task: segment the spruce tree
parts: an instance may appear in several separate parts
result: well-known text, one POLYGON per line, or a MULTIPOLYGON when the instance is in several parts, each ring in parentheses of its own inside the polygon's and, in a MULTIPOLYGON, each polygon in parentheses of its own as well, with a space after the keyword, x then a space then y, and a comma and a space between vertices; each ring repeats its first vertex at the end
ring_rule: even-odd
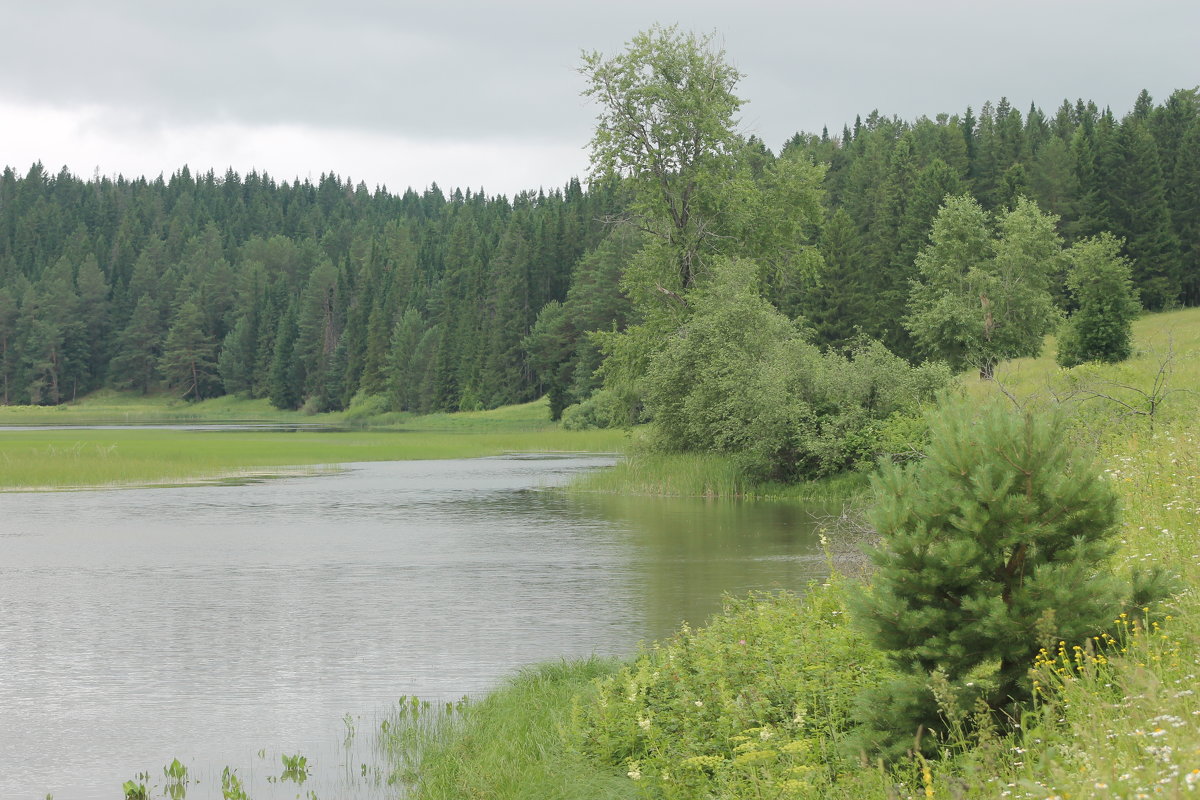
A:
POLYGON ((17 338, 16 324, 19 311, 17 304, 11 293, 0 286, 0 404, 6 405, 10 403, 13 378, 15 377, 16 361, 14 344, 17 338))
POLYGON ((1135 284, 1141 292, 1144 305, 1150 310, 1160 310, 1178 300, 1182 288, 1179 274, 1178 243, 1173 234, 1165 184, 1154 140, 1143 122, 1131 116, 1122 123, 1109 147, 1102 151, 1099 166, 1105 177, 1103 195, 1107 218, 1105 228, 1125 240, 1125 250, 1133 264, 1135 284))
POLYGON ((268 399, 278 409, 293 410, 299 408, 303 400, 304 377, 301 363, 296 354, 297 331, 296 314, 296 304, 293 302, 281 318, 278 326, 270 368, 268 386, 268 399))
POLYGON ((159 369, 169 385, 179 391, 181 398, 199 400, 217 393, 219 385, 216 364, 215 343, 204 328, 203 314, 194 301, 187 300, 179 308, 166 338, 162 356, 159 360, 159 369))
POLYGON ((1072 443, 1062 415, 1015 412, 994 404, 977 416, 966 404, 940 410, 931 425, 931 440, 924 459, 906 466, 884 465, 872 480, 876 500, 869 516, 883 543, 870 555, 877 568, 870 591, 854 604, 857 620, 903 676, 893 683, 870 691, 860 698, 861 747, 895 755, 911 746, 920 727, 936 733, 944 728, 930 682, 935 671, 967 707, 978 698, 997 710, 1030 697, 1028 674, 1039 648, 1051 641, 1073 644, 1100 632, 1120 609, 1126 587, 1109 567, 1118 526, 1118 498, 1087 455, 1072 443))
POLYGON ((1174 225, 1181 247, 1181 265, 1180 269, 1183 301, 1189 305, 1200 305, 1200 118, 1191 124, 1176 157, 1170 196, 1174 225))
POLYGON ((110 364, 109 377, 112 386, 137 390, 140 394, 145 394, 156 384, 163 337, 162 327, 156 301, 148 294, 144 294, 139 300, 128 323, 117 337, 116 352, 110 364))

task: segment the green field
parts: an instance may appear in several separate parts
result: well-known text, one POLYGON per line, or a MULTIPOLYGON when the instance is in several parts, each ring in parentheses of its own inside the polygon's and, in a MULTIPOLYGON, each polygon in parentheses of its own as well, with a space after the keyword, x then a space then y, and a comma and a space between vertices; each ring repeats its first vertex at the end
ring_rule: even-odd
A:
MULTIPOLYGON (((388 415, 385 426, 356 430, 239 431, 121 430, 104 429, 0 430, 0 491, 162 485, 322 471, 347 462, 480 457, 511 452, 615 452, 623 448, 626 436, 620 431, 565 431, 549 420, 544 401, 490 411, 422 416, 388 415)), ((225 398, 192 404, 103 393, 79 403, 57 408, 0 408, 0 424, 9 425, 258 421, 285 423, 345 424, 344 415, 307 415, 273 410, 264 402, 225 398)))

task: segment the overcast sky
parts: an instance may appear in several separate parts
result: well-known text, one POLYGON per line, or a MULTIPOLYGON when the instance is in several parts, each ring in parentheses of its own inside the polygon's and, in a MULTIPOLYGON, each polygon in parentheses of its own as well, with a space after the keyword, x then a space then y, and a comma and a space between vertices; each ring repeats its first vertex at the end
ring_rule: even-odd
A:
POLYGON ((1200 3, 1193 0, 986 0, 902 0, 665 2, 660 0, 454 2, 270 0, 0 0, 0 162, 23 172, 37 159, 54 172, 64 165, 77 174, 169 175, 186 163, 195 171, 266 171, 280 181, 334 173, 391 189, 462 186, 510 195, 522 189, 559 186, 587 169, 585 149, 596 112, 580 95, 584 80, 576 71, 582 49, 616 54, 633 34, 657 22, 704 32, 717 31, 730 60, 744 73, 742 130, 760 136, 775 150, 797 130, 834 132, 873 109, 907 118, 962 110, 1004 96, 1022 110, 1034 101, 1051 113, 1064 98, 1089 97, 1123 115, 1143 87, 1159 102, 1173 90, 1200 84, 1200 3))

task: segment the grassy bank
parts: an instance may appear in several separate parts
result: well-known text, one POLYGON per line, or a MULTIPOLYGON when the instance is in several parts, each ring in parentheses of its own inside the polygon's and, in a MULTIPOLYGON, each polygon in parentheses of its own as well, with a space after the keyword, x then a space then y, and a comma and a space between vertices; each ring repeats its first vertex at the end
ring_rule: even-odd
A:
POLYGON ((576 698, 590 698, 595 692, 594 680, 616 673, 619 663, 595 658, 570 662, 555 662, 525 669, 481 701, 446 707, 433 706, 404 708, 384 727, 383 744, 391 759, 395 779, 420 797, 465 798, 520 797, 542 800, 572 800, 583 797, 610 800, 634 797, 636 788, 625 778, 589 762, 577 746, 565 745, 563 733, 570 725, 576 698))
MULTIPOLYGON (((969 735, 953 724, 937 761, 914 759, 887 766, 862 762, 843 746, 850 727, 848 700, 862 682, 877 682, 888 668, 847 623, 847 596, 862 589, 846 579, 815 588, 804 598, 782 595, 736 603, 702 630, 684 630, 571 697, 549 692, 523 696, 522 703, 539 707, 552 719, 534 735, 538 744, 502 766, 503 777, 464 786, 431 782, 419 786, 418 797, 532 798, 519 776, 544 773, 564 753, 583 753, 586 761, 573 760, 573 773, 625 782, 631 795, 660 798, 959 798, 1194 797, 1200 782, 1200 595, 1200 438, 1196 425, 1200 379, 1200 309, 1144 317, 1135 326, 1137 354, 1125 364, 1060 371, 1049 356, 1012 362, 998 371, 999 386, 963 376, 963 391, 978 397, 1007 392, 1020 404, 1065 403, 1077 424, 1073 435, 1098 450, 1106 473, 1122 500, 1124 512, 1115 570, 1157 565, 1181 575, 1186 591, 1141 623, 1129 617, 1115 620, 1119 636, 1078 651, 1052 649, 1029 666, 1042 688, 1016 730, 1006 733, 985 725, 969 735)), ((511 713, 504 689, 481 702, 415 752, 420 769, 455 751, 456 773, 486 775, 493 767, 476 758, 488 730, 503 730, 511 713)), ((594 485, 611 490, 640 484, 655 494, 663 487, 699 494, 726 488, 750 494, 717 463, 664 461, 631 464, 626 473, 594 485)), ((582 785, 573 798, 610 797, 582 785)))
MULTIPOLYGON (((34 430, 0 430, 0 491, 107 486, 172 484, 283 472, 288 474, 326 468, 346 462, 480 457, 512 452, 559 451, 613 452, 621 449, 626 435, 617 431, 565 431, 549 420, 544 401, 489 411, 391 419, 391 427, 348 431, 297 430, 290 432, 243 430, 210 431, 81 429, 34 430)), ((10 425, 63 424, 165 422, 219 422, 233 420, 338 423, 338 419, 261 411, 260 402, 222 398, 181 408, 164 401, 129 400, 111 394, 63 409, 4 408, 0 421, 10 425)))
POLYGON ((729 456, 703 453, 662 453, 636 452, 610 469, 584 474, 571 485, 572 491, 608 493, 637 496, 690 497, 723 497, 727 498, 817 501, 840 500, 861 493, 866 487, 865 474, 852 473, 823 480, 792 484, 758 482, 747 479, 729 456))

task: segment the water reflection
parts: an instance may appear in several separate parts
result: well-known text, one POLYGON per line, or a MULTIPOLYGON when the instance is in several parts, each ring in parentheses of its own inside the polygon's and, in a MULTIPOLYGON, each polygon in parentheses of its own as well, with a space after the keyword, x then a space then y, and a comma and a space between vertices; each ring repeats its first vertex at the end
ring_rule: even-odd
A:
POLYGON ((549 658, 630 653, 638 640, 668 635, 683 618, 698 624, 718 607, 722 592, 775 587, 799 588, 822 571, 807 512, 794 506, 580 496, 538 489, 564 484, 578 471, 610 464, 611 458, 362 463, 345 473, 255 485, 0 495, 0 797, 112 798, 123 781, 146 769, 156 776, 178 756, 201 781, 187 790, 190 798, 220 797, 220 769, 235 765, 253 798, 293 797, 297 788, 266 781, 279 773, 279 754, 304 753, 312 768, 304 790, 344 798, 346 763, 340 744, 346 713, 368 720, 402 694, 447 699, 484 691, 520 665, 549 658))
POLYGON ((683 620, 696 626, 720 609, 722 593, 742 594, 753 589, 786 589, 797 591, 827 574, 827 565, 815 532, 818 521, 834 510, 816 506, 802 508, 793 503, 755 502, 667 498, 645 498, 596 495, 578 499, 578 505, 590 514, 613 522, 628 553, 633 591, 640 595, 649 637, 659 638, 675 631, 683 620))

